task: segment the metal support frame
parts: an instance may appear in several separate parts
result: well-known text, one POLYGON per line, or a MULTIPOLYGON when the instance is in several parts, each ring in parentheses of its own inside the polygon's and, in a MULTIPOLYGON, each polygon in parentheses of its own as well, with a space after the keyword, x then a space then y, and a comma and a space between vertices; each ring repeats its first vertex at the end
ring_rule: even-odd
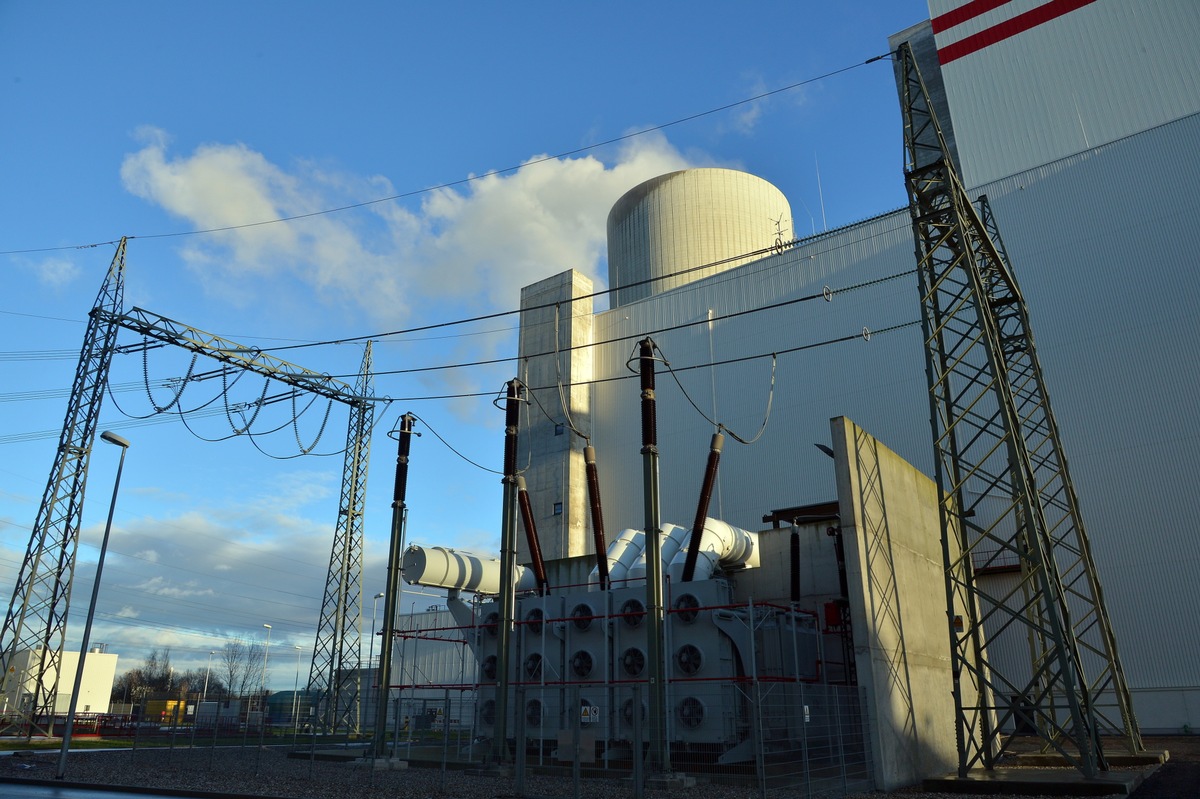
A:
MULTIPOLYGON (((351 402, 338 516, 331 552, 329 567, 307 687, 323 691, 320 724, 327 730, 344 727, 356 730, 360 721, 361 672, 362 573, 364 538, 363 529, 371 432, 374 421, 374 402, 361 399, 351 402)), ((372 342, 368 340, 353 395, 360 398, 370 397, 372 390, 372 342)))
POLYGON ((1099 734, 1120 731, 1132 750, 1141 746, 1106 609, 1035 352, 1025 303, 1005 257, 959 181, 911 50, 906 43, 898 52, 906 151, 906 176, 918 266, 936 477, 942 498, 940 509, 960 775, 975 767, 992 768, 1010 743, 1000 732, 1027 712, 1044 742, 1089 778, 1107 768, 1099 734), (1032 656, 1029 674, 1001 674, 987 656, 988 632, 994 643, 1024 632, 1032 656), (994 592, 983 590, 975 571, 1004 563, 1019 564, 1017 585, 994 592), (1119 718, 1106 717, 1099 708, 1116 704, 1119 718), (1100 675, 1089 682, 1087 671, 1100 675))
POLYGON ((47 734, 52 727, 83 508, 87 471, 118 329, 110 316, 119 312, 123 304, 126 239, 121 238, 89 318, 56 455, 0 635, 0 697, 17 696, 16 707, 3 707, 0 735, 16 730, 27 736, 47 734), (25 650, 37 661, 31 672, 15 670, 14 661, 25 650))

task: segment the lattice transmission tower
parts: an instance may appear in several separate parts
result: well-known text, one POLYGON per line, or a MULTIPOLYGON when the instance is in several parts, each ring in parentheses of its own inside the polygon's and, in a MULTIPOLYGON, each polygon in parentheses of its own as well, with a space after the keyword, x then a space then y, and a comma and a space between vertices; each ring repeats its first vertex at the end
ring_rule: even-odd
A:
POLYGON ((110 315, 120 312, 123 303, 126 239, 121 239, 89 318, 59 444, 0 636, 0 664, 3 668, 0 690, 5 706, 0 717, 0 734, 49 734, 53 721, 83 506, 87 471, 118 329, 110 315))
MULTIPOLYGON (((343 726, 357 730, 361 719, 361 652, 363 529, 370 439, 374 418, 374 402, 351 403, 338 517, 308 683, 309 689, 320 694, 320 723, 325 730, 335 730, 343 726)), ((372 343, 368 340, 355 390, 360 397, 370 397, 372 390, 372 343)))
POLYGON ((936 476, 942 499, 940 506, 960 777, 976 766, 991 769, 1013 740, 1000 731, 1026 725, 1088 778, 1108 768, 1100 736, 1113 734, 1130 753, 1143 749, 1114 636, 1034 344, 1026 303, 1009 266, 986 198, 977 212, 958 178, 911 48, 905 43, 898 52, 906 154, 906 176, 917 256, 936 476), (1016 635, 1029 653, 1029 671, 1006 673, 988 656, 988 645, 1014 641, 1016 635), (975 571, 1016 563, 1016 580, 981 587, 975 571))

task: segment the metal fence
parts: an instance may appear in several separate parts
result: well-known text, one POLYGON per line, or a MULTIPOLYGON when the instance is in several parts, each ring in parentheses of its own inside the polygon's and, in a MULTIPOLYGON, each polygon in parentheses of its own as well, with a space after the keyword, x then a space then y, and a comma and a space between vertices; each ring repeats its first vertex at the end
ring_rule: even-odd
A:
MULTIPOLYGON (((544 719, 528 714, 528 708, 552 701, 549 689, 513 688, 514 728, 499 761, 491 740, 479 734, 475 723, 458 718, 477 698, 473 688, 441 689, 440 701, 427 696, 418 700, 424 712, 386 730, 383 755, 376 755, 373 735, 347 730, 321 732, 305 722, 317 709, 297 703, 294 719, 280 719, 253 709, 223 716, 185 713, 181 702, 177 713, 151 720, 144 706, 131 716, 79 716, 76 741, 92 736, 125 741, 134 762, 148 757, 177 769, 225 770, 233 761, 255 774, 266 752, 287 753, 288 769, 304 777, 328 762, 357 762, 375 773, 378 758, 408 760, 413 766, 442 771, 443 785, 448 775, 477 772, 518 796, 546 795, 547 790, 578 797, 588 782, 610 780, 605 795, 622 794, 639 799, 665 779, 677 784, 724 784, 764 798, 783 790, 790 796, 838 796, 872 789, 870 750, 858 687, 751 679, 712 681, 707 698, 725 692, 747 713, 744 719, 727 719, 738 742, 689 741, 677 733, 669 745, 669 772, 647 767, 649 724, 643 714, 632 713, 626 739, 614 739, 601 722, 599 707, 590 703, 588 686, 572 685, 555 688, 556 700, 572 711, 544 719)), ((693 707, 685 699, 696 696, 696 686, 675 684, 670 692, 673 707, 693 707)), ((644 705, 644 684, 624 687, 633 708, 644 705)))
POLYGON ((860 687, 822 682, 830 675, 847 676, 846 668, 829 668, 822 641, 832 634, 813 615, 774 605, 681 603, 663 644, 672 666, 665 690, 667 764, 649 763, 648 684, 639 656, 646 646, 639 609, 616 597, 584 614, 577 599, 562 599, 558 608, 543 600, 519 622, 506 701, 497 702, 494 610, 486 605, 474 607, 471 625, 455 626, 443 611, 400 627, 386 730, 374 731, 376 691, 365 676, 357 723, 334 730, 320 729, 321 701, 305 691, 223 702, 143 706, 128 725, 95 730, 96 734, 129 736, 131 749, 209 749, 208 757, 195 753, 185 761, 198 769, 220 762, 219 750, 243 750, 257 764, 267 746, 286 749, 298 769, 323 761, 356 759, 376 770, 378 757, 402 759, 447 773, 484 769, 496 780, 508 780, 515 795, 546 794, 545 786, 531 792, 530 781, 550 778, 576 796, 587 780, 619 780, 605 794, 626 792, 636 798, 663 780, 729 785, 762 797, 785 789, 789 796, 837 796, 873 788, 870 736, 860 687), (507 707, 506 747, 494 746, 498 707, 507 707))

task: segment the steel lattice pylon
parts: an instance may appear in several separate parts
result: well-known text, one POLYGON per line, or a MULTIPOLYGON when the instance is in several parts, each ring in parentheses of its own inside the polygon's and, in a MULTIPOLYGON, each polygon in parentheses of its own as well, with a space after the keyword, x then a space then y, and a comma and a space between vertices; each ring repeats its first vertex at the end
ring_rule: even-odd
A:
MULTIPOLYGON (((361 683, 360 675, 361 653, 363 526, 371 431, 373 426, 374 404, 366 400, 351 404, 339 511, 322 608, 307 687, 320 695, 320 722, 324 729, 333 730, 345 726, 349 729, 357 729, 360 722, 361 683)), ((356 394, 364 399, 371 396, 372 343, 368 340, 356 386, 356 394)))
POLYGON ((903 45, 898 52, 906 149, 906 175, 918 265, 937 482, 943 499, 940 505, 960 775, 977 766, 992 768, 1011 740, 1000 735, 1003 728, 1027 722, 1045 742, 1089 778, 1108 768, 1099 735, 1119 732, 1130 751, 1140 751, 1141 743, 1110 623, 1037 357, 1025 303, 996 237, 990 207, 977 214, 957 176, 910 47, 903 45), (995 640, 1023 633, 1032 663, 1028 674, 1001 674, 987 657, 985 624, 995 640), (1016 564, 1020 575, 1015 586, 995 594, 980 589, 975 569, 1016 564))
POLYGON ((52 726, 84 499, 87 470, 118 328, 110 316, 119 313, 123 302, 126 239, 122 238, 91 312, 56 455, 0 636, 0 665, 4 666, 0 690, 6 704, 0 723, 0 734, 17 731, 30 737, 36 731, 47 735, 52 726), (28 652, 28 666, 18 669, 18 660, 28 652))

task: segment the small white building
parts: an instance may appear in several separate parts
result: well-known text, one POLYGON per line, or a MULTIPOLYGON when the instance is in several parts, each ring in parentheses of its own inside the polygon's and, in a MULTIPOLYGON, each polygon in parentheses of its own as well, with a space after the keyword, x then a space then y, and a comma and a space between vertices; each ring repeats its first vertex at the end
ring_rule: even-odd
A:
MULTIPOLYGON (((110 709, 110 699, 114 683, 118 658, 118 654, 103 652, 96 649, 88 653, 85 661, 81 692, 76 709, 77 713, 108 713, 110 709)), ((4 713, 29 705, 35 687, 36 673, 42 650, 23 650, 14 654, 10 666, 15 675, 24 675, 23 679, 11 679, 1 700, 4 713)), ((64 714, 68 711, 79 659, 78 651, 64 651, 62 655, 62 673, 58 681, 58 689, 54 705, 54 712, 64 714)), ((43 685, 50 685, 56 677, 51 671, 44 675, 43 685)))

